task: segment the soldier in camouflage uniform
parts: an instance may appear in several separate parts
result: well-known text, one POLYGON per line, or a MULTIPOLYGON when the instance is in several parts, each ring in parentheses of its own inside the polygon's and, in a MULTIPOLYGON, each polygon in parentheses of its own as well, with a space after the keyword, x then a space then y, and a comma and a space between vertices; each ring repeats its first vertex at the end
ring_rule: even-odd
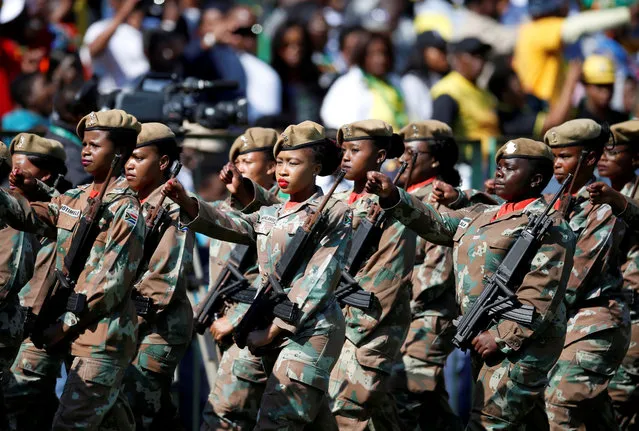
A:
MULTIPOLYGON (((332 198, 325 209, 325 222, 320 231, 321 242, 307 251, 305 262, 297 271, 291 286, 283 286, 290 300, 299 305, 300 317, 296 326, 276 317, 269 327, 249 333, 247 343, 250 349, 266 348, 262 361, 268 376, 257 419, 256 429, 301 429, 316 418, 321 409, 327 409, 326 395, 330 374, 344 342, 344 318, 333 292, 339 280, 341 267, 350 244, 351 220, 348 207, 332 198)), ((323 127, 309 120, 298 125, 289 126, 279 137, 274 150, 277 163, 276 174, 279 187, 291 197, 286 203, 262 208, 251 214, 219 209, 206 203, 188 198, 178 182, 170 181, 164 191, 182 207, 183 217, 194 219, 188 226, 195 231, 224 240, 242 243, 256 243, 261 285, 266 279, 266 275, 273 272, 276 265, 296 231, 317 208, 323 193, 315 184, 315 175, 328 175, 334 171, 338 160, 337 149, 325 136, 323 127)))
MULTIPOLYGON (((261 397, 268 377, 260 359, 252 354, 248 348, 241 349, 233 343, 223 354, 218 367, 215 387, 211 389, 203 414, 202 431, 233 428, 241 431, 254 428, 261 397)), ((233 194, 224 203, 234 210, 240 210, 246 214, 253 212, 261 206, 276 203, 277 188, 274 184, 275 160, 273 156, 273 149, 278 137, 276 130, 256 127, 247 129, 242 135, 235 140, 229 151, 230 166, 225 167, 221 175, 222 179, 233 194), (240 203, 242 183, 247 180, 252 180, 259 205, 250 205, 250 202, 240 203), (270 189, 270 193, 264 193, 264 189, 270 189)), ((210 260, 209 266, 210 288, 214 287, 236 244, 212 238, 209 250, 210 260)), ((243 314, 244 307, 237 304, 230 304, 226 314, 215 321, 210 331, 218 342, 229 336, 243 314)), ((243 273, 249 284, 253 283, 259 274, 257 263, 254 259, 252 265, 243 273)), ((255 254, 254 248, 248 253, 255 254)))
POLYGON ((610 134, 593 120, 580 119, 567 122, 548 131, 544 139, 555 155, 554 171, 556 179, 561 182, 570 172, 575 175, 573 186, 566 199, 558 202, 577 238, 573 269, 568 284, 566 298, 569 320, 564 348, 558 361, 550 375, 550 382, 545 394, 548 417, 551 429, 580 429, 584 427, 602 429, 615 429, 617 425, 607 387, 626 353, 630 339, 630 324, 628 308, 621 297, 622 280, 619 251, 625 228, 623 222, 614 217, 609 205, 594 205, 589 202, 586 186, 593 181, 593 172, 610 134), (581 156, 581 168, 576 171, 581 156))
MULTIPOLYGON (((563 302, 566 285, 572 266, 575 239, 569 227, 558 212, 552 211, 552 224, 531 261, 531 268, 514 294, 521 303, 534 306, 536 312, 531 327, 502 319, 472 340, 474 372, 476 379, 471 415, 468 429, 519 429, 525 424, 542 429, 546 422, 543 416, 543 392, 547 382, 547 374, 561 353, 566 325, 566 309, 563 302)), ((457 297, 462 313, 466 313, 483 290, 483 280, 494 272, 522 230, 529 223, 529 214, 540 214, 547 205, 540 193, 552 176, 552 153, 543 143, 521 138, 509 142, 497 152, 496 192, 508 202, 500 206, 477 205, 461 210, 439 213, 434 207, 393 186, 388 178, 380 174, 370 172, 367 189, 380 195, 380 204, 399 220, 431 242, 452 246, 457 285, 457 297)))
POLYGON ((191 263, 194 244, 194 234, 188 230, 178 228, 179 206, 167 200, 162 204, 166 211, 164 219, 160 220, 157 234, 149 236, 148 221, 163 197, 161 187, 168 178, 172 163, 179 159, 179 148, 173 132, 165 125, 158 123, 143 123, 137 139, 137 145, 125 166, 126 179, 130 188, 137 192, 147 224, 144 258, 137 272, 138 277, 134 287, 134 298, 140 309, 150 302, 150 310, 146 313, 138 311, 138 351, 131 365, 127 368, 123 381, 123 388, 133 412, 138 430, 156 429, 160 427, 176 428, 179 422, 170 392, 173 375, 191 340, 193 321, 193 310, 186 294, 187 273, 183 268, 191 263))
MULTIPOLYGON (((32 282, 40 280, 43 284, 30 286, 36 293, 37 299, 42 298, 54 279, 49 275, 52 268, 62 269, 63 261, 72 241, 74 231, 90 198, 97 196, 99 187, 105 183, 107 187, 97 236, 91 247, 74 289, 75 293, 87 295, 86 309, 79 316, 69 311, 61 310, 61 317, 40 335, 44 345, 62 352, 60 357, 70 364, 67 379, 53 423, 53 429, 96 429, 116 400, 125 369, 133 357, 136 346, 137 320, 133 303, 130 297, 134 275, 141 257, 144 228, 143 218, 139 213, 139 203, 123 178, 107 178, 111 163, 117 151, 127 158, 133 149, 140 126, 136 119, 123 111, 113 110, 89 114, 78 124, 77 133, 83 140, 83 163, 87 172, 95 177, 92 184, 71 190, 47 203, 27 201, 0 189, 0 219, 15 228, 35 233, 55 241, 53 259, 38 267, 32 282)), ((58 373, 46 360, 39 361, 46 353, 39 351, 17 357, 16 367, 23 371, 36 369, 40 373, 58 373), (37 364, 29 363, 33 358, 37 364)), ((29 386, 38 377, 25 379, 22 383, 29 386)), ((39 399, 30 401, 39 406, 39 399)))
MULTIPOLYGON (((348 305, 343 309, 346 321, 346 340, 338 361, 331 374, 329 391, 332 410, 340 430, 362 430, 366 428, 371 417, 375 411, 381 409, 389 391, 391 370, 400 357, 400 350, 410 324, 410 282, 415 256, 416 235, 395 220, 388 218, 381 227, 381 236, 377 242, 373 243, 362 266, 354 277, 362 289, 374 293, 376 299, 371 310, 364 310, 348 305)), ((365 120, 341 126, 337 134, 337 141, 343 150, 342 167, 346 172, 346 179, 354 181, 354 189, 334 195, 352 207, 355 227, 377 207, 377 197, 364 192, 368 171, 378 171, 385 160, 399 157, 403 152, 403 142, 390 125, 380 120, 365 120)), ((397 418, 387 418, 398 429, 397 418)))
MULTIPOLYGON (((636 418, 639 408, 639 298, 637 294, 639 290, 639 238, 631 228, 625 236, 622 245, 622 254, 627 257, 621 266, 624 282, 623 287, 630 297, 634 296, 630 311, 632 321, 630 346, 627 353, 615 375, 610 382, 608 388, 617 416, 618 421, 622 424, 622 428, 637 422, 636 418)), ((634 172, 639 155, 639 120, 633 120, 613 125, 610 129, 614 137, 614 148, 605 148, 602 156, 597 165, 599 174, 609 179, 614 190, 620 191, 623 195, 635 200, 639 197, 639 192, 634 184, 639 184, 638 179, 634 172)), ((615 212, 613 207, 614 214, 619 214, 623 209, 615 212)))

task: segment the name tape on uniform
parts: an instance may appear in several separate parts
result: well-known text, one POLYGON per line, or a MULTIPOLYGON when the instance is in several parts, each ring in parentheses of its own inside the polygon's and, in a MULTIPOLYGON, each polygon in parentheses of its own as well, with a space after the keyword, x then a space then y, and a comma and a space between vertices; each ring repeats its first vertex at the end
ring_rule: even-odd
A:
POLYGON ((80 216, 81 212, 80 210, 75 210, 71 208, 66 205, 62 205, 61 209, 60 207, 60 212, 74 218, 78 218, 80 216))

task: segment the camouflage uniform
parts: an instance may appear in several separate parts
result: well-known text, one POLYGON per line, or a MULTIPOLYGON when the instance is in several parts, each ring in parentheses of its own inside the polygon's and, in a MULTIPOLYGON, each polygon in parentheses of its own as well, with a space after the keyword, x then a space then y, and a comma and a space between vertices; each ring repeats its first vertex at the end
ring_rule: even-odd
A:
MULTIPOLYGON (((616 373, 609 384, 608 390, 617 414, 617 420, 624 425, 628 425, 631 421, 636 424, 639 419, 637 415, 639 411, 639 298, 639 239, 635 233, 629 230, 622 243, 622 251, 627 258, 621 266, 624 282, 624 288, 629 294, 634 296, 630 314, 632 320, 630 345, 626 355, 616 373)), ((621 193, 635 200, 639 197, 637 191, 634 196, 630 196, 634 185, 634 180, 624 186, 621 193)))
MULTIPOLYGON (((570 271, 574 249, 574 236, 558 213, 554 213, 552 225, 532 261, 532 267, 515 293, 522 303, 533 305, 536 309, 535 318, 530 328, 507 320, 501 320, 489 329, 502 353, 496 362, 483 363, 479 357, 474 357, 473 365, 476 381, 469 429, 513 429, 530 422, 533 414, 543 415, 542 396, 547 380, 547 374, 559 356, 564 339, 566 320, 563 300, 566 284, 570 271)), ((457 276, 456 294, 462 313, 467 312, 482 291, 484 278, 492 274, 529 220, 527 213, 540 213, 546 205, 542 198, 527 205, 525 211, 517 210, 494 220, 499 207, 480 204, 466 209, 439 214, 436 209, 400 189, 400 201, 391 209, 392 215, 432 243, 452 246, 455 272, 457 276)))
MULTIPOLYGON (((215 387, 212 388, 203 412, 203 423, 200 430, 238 429, 245 430, 254 428, 261 399, 268 377, 260 358, 252 354, 247 347, 240 349, 234 344, 224 352, 218 366, 215 387)), ((209 250, 210 261, 209 266, 210 281, 209 285, 213 286, 227 262, 233 250, 234 244, 212 238, 209 250)), ((279 189, 276 185, 268 192, 254 183, 255 198, 252 204, 244 209, 232 196, 222 205, 228 205, 229 209, 240 210, 246 214, 256 211, 260 206, 277 203, 277 193, 279 189)), ((242 304, 230 304, 226 315, 233 323, 237 324, 246 309, 242 304)), ((254 283, 260 273, 256 262, 244 272, 244 276, 250 284, 254 283)), ((249 253, 256 253, 253 248, 249 253)))
MULTIPOLYGON (((344 318, 332 292, 339 280, 339 269, 350 244, 351 223, 347 208, 338 201, 331 200, 325 210, 327 220, 321 236, 321 242, 298 271, 291 286, 286 288, 289 298, 299 305, 301 313, 298 324, 294 326, 276 318, 273 323, 291 334, 260 359, 268 376, 257 419, 256 429, 300 429, 315 418, 322 407, 327 405, 323 401, 328 388, 329 374, 336 361, 344 341, 344 318)), ((253 214, 243 214, 237 211, 224 211, 203 202, 199 202, 199 216, 188 225, 195 231, 223 240, 241 243, 255 243, 257 247, 257 258, 262 281, 267 273, 273 272, 284 250, 298 227, 302 225, 309 216, 309 211, 317 209, 323 192, 318 187, 315 194, 307 200, 289 208, 281 204, 262 208, 253 214)))
MULTIPOLYGON (((133 278, 141 256, 144 224, 139 212, 139 205, 123 178, 119 178, 108 188, 104 201, 105 208, 99 223, 100 230, 74 291, 87 295, 87 310, 78 318, 67 312, 62 317, 64 335, 71 341, 70 356, 62 356, 71 363, 69 374, 53 424, 53 429, 95 429, 118 397, 119 387, 125 368, 133 357, 136 345, 137 319, 130 295, 133 278)), ((52 283, 51 270, 53 266, 60 269, 82 211, 87 205, 90 185, 71 190, 47 203, 29 203, 21 198, 16 199, 0 189, 0 219, 9 225, 55 240, 55 255, 48 265, 39 266, 29 288, 36 291, 34 303, 41 300, 42 294, 52 283), (34 279, 43 283, 35 286, 34 279)), ((54 367, 44 368, 50 361, 35 357, 39 376, 53 372, 54 367)), ((29 355, 22 351, 15 364, 23 370, 29 369, 29 355)))
MULTIPOLYGON (((194 235, 186 229, 178 229, 179 207, 168 200, 164 205, 170 222, 162 234, 161 238, 146 267, 137 271, 142 274, 134 288, 140 295, 153 300, 152 316, 148 319, 138 316, 139 330, 139 344, 138 351, 131 365, 127 368, 123 381, 123 388, 135 417, 138 429, 149 429, 154 426, 169 426, 177 417, 171 397, 170 390, 173 375, 191 340, 193 321, 193 310, 186 294, 187 274, 184 270, 184 265, 192 262, 192 252, 194 245, 194 235)), ((150 194, 143 204, 142 209, 145 218, 150 216, 162 197, 160 187, 150 194)))

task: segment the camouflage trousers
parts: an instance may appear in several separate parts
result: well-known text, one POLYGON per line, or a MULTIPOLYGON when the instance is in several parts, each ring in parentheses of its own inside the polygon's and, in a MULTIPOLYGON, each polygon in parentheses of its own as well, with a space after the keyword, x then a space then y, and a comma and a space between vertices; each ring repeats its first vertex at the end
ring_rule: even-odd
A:
POLYGON ((123 380, 123 390, 135 418, 136 428, 140 430, 157 429, 157 427, 164 427, 175 429, 179 421, 176 408, 171 398, 171 387, 174 371, 188 348, 188 344, 170 345, 142 343, 131 365, 126 369, 123 380))
POLYGON ((19 350, 22 339, 25 315, 24 309, 20 306, 18 297, 6 299, 4 304, 0 308, 0 411, 0 429, 8 427, 8 417, 2 389, 10 378, 10 368, 14 361, 19 350))
MULTIPOLYGON (((402 348, 402 360, 394 366, 391 378, 391 393, 388 402, 383 403, 382 409, 392 408, 394 398, 403 429, 417 429, 457 430, 463 428, 461 421, 453 412, 448 402, 448 395, 445 386, 443 369, 446 359, 453 349, 452 340, 454 329, 452 319, 433 314, 415 318, 411 323, 406 340, 402 348)), ((378 412, 373 415, 373 422, 377 424, 380 420, 378 412)), ((381 410, 381 416, 389 416, 381 410)))
POLYGON ((639 321, 635 320, 632 324, 631 329, 631 341, 627 352, 622 362, 615 375, 609 383, 608 391, 612 400, 616 413, 617 419, 623 429, 639 427, 639 321))
POLYGON ((569 329, 567 339, 577 339, 565 346, 557 363, 550 373, 550 381, 545 395, 547 412, 551 430, 574 430, 587 428, 609 430, 618 428, 611 400, 607 390, 609 383, 623 359, 628 348, 630 337, 630 326, 618 326, 574 337, 570 332, 579 331, 579 328, 569 329))
POLYGON ((120 403, 125 402, 122 397, 118 397, 120 384, 124 373, 124 367, 112 359, 74 357, 63 354, 50 354, 43 350, 36 348, 28 339, 22 344, 13 366, 12 373, 5 387, 6 399, 12 426, 19 430, 34 430, 51 428, 57 430, 81 429, 85 430, 104 429, 101 424, 108 417, 108 423, 118 423, 117 429, 127 430, 120 425, 131 422, 125 419, 111 418, 113 414, 128 410, 128 408, 119 408, 120 403), (58 403, 55 393, 55 384, 62 365, 66 359, 71 360, 65 387, 58 403), (34 416, 33 411, 39 412, 34 416))
POLYGON ((254 356, 247 348, 241 349, 234 344, 223 354, 217 372, 215 386, 209 395, 203 414, 203 423, 200 431, 227 430, 236 430, 241 431, 253 429, 268 376, 263 366, 261 358, 254 356))

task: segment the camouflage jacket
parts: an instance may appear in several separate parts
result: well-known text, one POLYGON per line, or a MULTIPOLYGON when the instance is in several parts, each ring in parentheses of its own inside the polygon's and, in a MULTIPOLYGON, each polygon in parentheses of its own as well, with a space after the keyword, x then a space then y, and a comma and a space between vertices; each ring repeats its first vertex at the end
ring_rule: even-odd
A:
MULTIPOLYGON (((457 284, 456 292, 462 313, 466 313, 483 290, 484 278, 489 277, 497 268, 507 252, 529 221, 528 213, 541 213, 547 204, 540 198, 528 205, 525 210, 519 210, 493 220, 500 207, 479 204, 472 207, 440 214, 434 207, 419 200, 400 189, 400 201, 390 210, 397 219, 429 241, 453 247, 454 268, 457 284)), ((492 329, 501 350, 505 353, 519 350, 528 339, 539 337, 543 332, 552 328, 556 315, 566 315, 563 303, 567 280, 570 275, 575 238, 567 224, 558 213, 554 212, 553 223, 532 260, 531 268, 515 292, 520 302, 534 306, 536 311, 533 324, 529 327, 507 320, 500 320, 492 329)))
MULTIPOLYGON (((310 250, 294 277, 292 284, 284 288, 290 300, 298 304, 301 310, 299 323, 295 326, 287 323, 277 317, 273 323, 296 335, 325 331, 332 329, 321 312, 336 302, 333 292, 340 278, 340 269, 350 246, 351 234, 351 217, 348 207, 332 198, 324 211, 327 217, 320 236, 321 240, 314 250, 310 250)), ((256 212, 247 215, 239 211, 224 210, 214 205, 199 201, 199 215, 187 225, 194 230, 210 237, 232 242, 256 245, 260 277, 256 282, 261 283, 266 281, 266 275, 274 272, 276 265, 296 231, 319 205, 322 195, 321 189, 317 188, 315 194, 307 200, 287 209, 284 203, 261 208, 256 212)))
MULTIPOLYGON (((639 235, 634 229, 628 228, 622 243, 622 249, 623 255, 627 257, 621 266, 622 275, 624 280, 624 288, 632 291, 635 296, 634 301, 639 301, 639 235)), ((625 185, 621 191, 622 194, 636 201, 639 197, 639 191, 635 192, 634 196, 631 196, 632 189, 634 188, 634 179, 625 185)), ((636 303, 632 311, 633 320, 639 318, 639 314, 635 311, 639 308, 636 303)))
POLYGON ((0 251, 0 304, 5 304, 10 298, 15 298, 22 287, 26 284, 33 274, 35 263, 36 255, 40 247, 40 244, 35 235, 17 230, 9 226, 0 227, 0 244, 2 244, 0 251))
MULTIPOLYGON (((130 298, 135 274, 142 255, 144 224, 143 218, 139 213, 139 203, 123 177, 119 177, 108 189, 103 202, 104 209, 99 222, 99 232, 75 286, 75 292, 87 295, 87 308, 76 325, 64 328, 74 338, 71 351, 74 356, 129 358, 133 355, 136 342, 137 320, 133 303, 130 298)), ((69 191, 52 199, 50 203, 38 202, 28 203, 23 197, 14 197, 0 188, 0 221, 22 230, 46 237, 55 242, 55 261, 36 268, 35 279, 45 283, 38 286, 31 283, 28 289, 37 291, 34 303, 25 305, 38 307, 37 303, 53 282, 52 267, 62 270, 64 258, 70 247, 74 231, 88 203, 90 184, 69 191), (49 271, 45 274, 37 274, 41 271, 49 271)), ((46 262, 46 252, 42 257, 46 262)))
MULTIPOLYGON (((141 325, 140 343, 165 344, 184 344, 190 341, 192 332, 193 312, 190 302, 186 294, 187 277, 188 273, 184 268, 192 263, 195 235, 187 229, 179 229, 179 206, 168 199, 162 204, 167 210, 167 216, 170 220, 145 268, 139 268, 140 277, 134 286, 138 293, 152 300, 155 316, 141 325)), ((162 198, 160 187, 149 195, 142 205, 142 212, 146 220, 162 198)))
MULTIPOLYGON (((366 311, 354 307, 346 306, 344 311, 346 322, 346 336, 353 344, 358 345, 369 337, 381 325, 398 325, 403 323, 388 320, 402 320, 407 329, 410 323, 409 308, 411 284, 411 279, 415 258, 416 234, 390 216, 382 227, 382 235, 376 248, 370 251, 364 265, 356 274, 355 278, 363 289, 375 293, 376 303, 372 310, 366 311), (398 308, 403 308, 405 313, 390 313, 398 308)), ((358 226, 360 220, 365 218, 373 206, 377 205, 378 197, 374 195, 365 194, 350 205, 353 213, 353 225, 358 226)), ((352 191, 350 190, 334 194, 334 197, 346 203, 352 191)))
MULTIPOLYGON (((418 316, 424 311, 428 309, 428 303, 440 297, 445 294, 454 296, 455 288, 455 280, 453 270, 453 263, 452 248, 431 243, 421 237, 417 237, 417 243, 415 265, 412 278, 412 301, 411 306, 413 313, 418 316)), ((409 193, 427 204, 433 187, 431 183, 413 190, 409 193)), ((438 211, 446 210, 446 207, 437 207, 438 211)))

